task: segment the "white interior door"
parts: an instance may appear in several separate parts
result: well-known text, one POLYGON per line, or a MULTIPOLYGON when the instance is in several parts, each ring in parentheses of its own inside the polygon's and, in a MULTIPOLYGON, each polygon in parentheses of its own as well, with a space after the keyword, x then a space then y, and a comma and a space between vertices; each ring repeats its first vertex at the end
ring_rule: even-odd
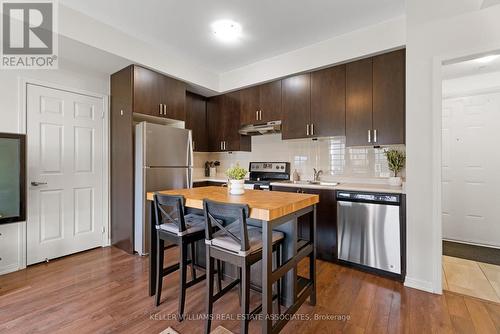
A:
POLYGON ((28 208, 27 231, 27 265, 100 246, 103 244, 103 206, 105 202, 103 195, 103 99, 35 85, 27 85, 27 96, 28 208))
POLYGON ((500 247, 500 154, 498 148, 500 141, 500 92, 481 95, 449 99, 444 100, 443 104, 442 157, 442 203, 443 235, 445 239, 477 244, 500 247))

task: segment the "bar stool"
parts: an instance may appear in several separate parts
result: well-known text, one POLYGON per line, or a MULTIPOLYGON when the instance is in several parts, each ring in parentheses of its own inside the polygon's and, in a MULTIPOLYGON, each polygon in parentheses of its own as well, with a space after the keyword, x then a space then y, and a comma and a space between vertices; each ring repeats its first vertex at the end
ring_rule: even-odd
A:
MULTIPOLYGON (((221 203, 205 199, 204 203, 205 223, 206 265, 208 278, 207 283, 207 293, 206 304, 207 314, 205 328, 205 334, 210 333, 213 304, 216 301, 235 286, 240 284, 240 298, 242 319, 241 320, 241 333, 248 333, 249 317, 261 311, 262 304, 249 313, 250 285, 250 273, 251 265, 262 259, 262 232, 261 228, 247 225, 247 219, 249 215, 249 209, 248 205, 221 203), (240 276, 215 295, 213 294, 214 284, 212 273, 214 269, 214 260, 221 260, 235 265, 238 269, 240 276)), ((276 254, 277 267, 281 265, 282 242, 285 235, 281 232, 273 231, 272 236, 273 250, 276 254)), ((277 280, 277 294, 272 299, 278 298, 278 313, 281 298, 282 280, 277 280)))
MULTIPOLYGON (((179 321, 183 321, 185 303, 186 289, 200 282, 206 278, 205 274, 197 278, 196 269, 205 270, 196 263, 195 248, 195 243, 204 238, 205 222, 205 218, 203 215, 189 214, 185 215, 185 201, 183 196, 167 195, 156 193, 154 195, 155 220, 157 236, 157 265, 155 305, 160 306, 163 278, 179 269, 180 271, 180 291, 178 311, 179 321), (180 262, 163 269, 164 257, 165 241, 169 241, 179 246, 180 250, 180 262), (187 283, 187 266, 191 264, 191 280, 187 283), (188 247, 190 247, 190 260, 188 257, 188 247)), ((222 274, 220 260, 217 263, 217 271, 210 271, 210 275, 217 274, 218 290, 221 291, 221 284, 222 274)))

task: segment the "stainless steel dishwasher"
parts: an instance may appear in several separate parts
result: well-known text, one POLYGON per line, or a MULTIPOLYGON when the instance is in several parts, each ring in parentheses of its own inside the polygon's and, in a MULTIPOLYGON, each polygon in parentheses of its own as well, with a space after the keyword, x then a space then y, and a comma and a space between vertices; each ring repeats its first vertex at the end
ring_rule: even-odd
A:
POLYGON ((365 193, 339 190, 336 194, 337 204, 337 236, 338 258, 341 260, 399 275, 402 275, 401 218, 401 195, 395 194, 365 193))

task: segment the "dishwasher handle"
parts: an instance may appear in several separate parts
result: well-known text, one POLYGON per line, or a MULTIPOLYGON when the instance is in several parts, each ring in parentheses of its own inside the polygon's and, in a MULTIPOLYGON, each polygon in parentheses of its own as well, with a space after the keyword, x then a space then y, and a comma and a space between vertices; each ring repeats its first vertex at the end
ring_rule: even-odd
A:
POLYGON ((336 191, 336 197, 337 201, 357 202, 370 203, 382 204, 391 205, 400 205, 401 198, 400 194, 373 193, 369 192, 364 192, 342 191, 336 191))

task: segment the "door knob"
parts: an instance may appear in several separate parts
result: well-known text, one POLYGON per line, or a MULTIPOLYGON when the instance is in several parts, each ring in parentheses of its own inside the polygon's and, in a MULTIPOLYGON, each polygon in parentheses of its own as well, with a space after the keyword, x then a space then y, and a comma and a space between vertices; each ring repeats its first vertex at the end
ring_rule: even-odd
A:
POLYGON ((32 181, 31 184, 33 186, 47 185, 47 182, 36 182, 32 181))

